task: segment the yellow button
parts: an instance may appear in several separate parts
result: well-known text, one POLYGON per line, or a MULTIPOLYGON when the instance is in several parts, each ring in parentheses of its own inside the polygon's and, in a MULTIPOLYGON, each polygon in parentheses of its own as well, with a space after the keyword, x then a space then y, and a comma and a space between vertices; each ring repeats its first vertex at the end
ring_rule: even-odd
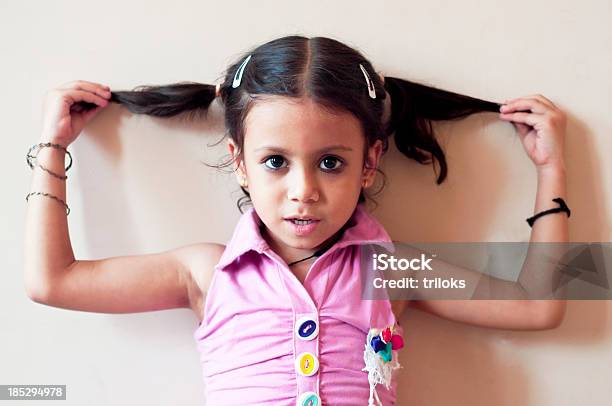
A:
POLYGON ((305 392, 299 397, 297 402, 297 406, 319 406, 321 405, 321 401, 319 396, 317 393, 308 391, 310 392, 305 392))
POLYGON ((308 352, 303 352, 298 355, 295 361, 295 367, 297 372, 304 376, 311 376, 315 374, 318 370, 319 364, 318 360, 312 353, 308 352))

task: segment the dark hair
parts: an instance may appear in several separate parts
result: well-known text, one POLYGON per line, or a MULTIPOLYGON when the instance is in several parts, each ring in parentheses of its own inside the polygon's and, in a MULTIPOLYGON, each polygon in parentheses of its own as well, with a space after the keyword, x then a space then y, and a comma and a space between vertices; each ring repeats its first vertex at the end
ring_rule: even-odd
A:
MULTIPOLYGON (((227 68, 220 90, 224 111, 226 132, 238 147, 238 158, 242 155, 245 119, 256 101, 271 95, 299 98, 307 97, 332 112, 350 112, 360 121, 369 147, 379 138, 383 144, 383 154, 388 148, 388 137, 393 134, 397 148, 406 156, 422 164, 432 163, 435 173, 435 160, 441 166, 436 183, 441 184, 447 176, 447 165, 445 156, 433 133, 431 120, 455 120, 479 112, 498 112, 500 104, 459 94, 394 77, 384 77, 384 83, 371 64, 360 52, 334 39, 323 37, 309 38, 295 35, 275 39, 253 48, 241 55, 227 68), (249 54, 251 58, 243 72, 240 86, 233 88, 232 83, 237 70, 249 54), (366 82, 360 64, 366 69, 376 92, 376 99, 369 98, 366 82), (382 122, 387 92, 390 97, 391 110, 390 119, 382 122)), ((170 117, 186 112, 191 120, 199 112, 206 112, 216 97, 215 85, 185 82, 166 85, 137 87, 132 91, 112 91, 111 101, 122 104, 133 113, 162 117, 170 117)), ((241 213, 244 204, 251 202, 248 191, 242 188, 245 195, 237 203, 241 213)), ((358 198, 360 202, 366 201, 363 190, 358 198)), ((233 164, 231 160, 219 166, 233 164)))

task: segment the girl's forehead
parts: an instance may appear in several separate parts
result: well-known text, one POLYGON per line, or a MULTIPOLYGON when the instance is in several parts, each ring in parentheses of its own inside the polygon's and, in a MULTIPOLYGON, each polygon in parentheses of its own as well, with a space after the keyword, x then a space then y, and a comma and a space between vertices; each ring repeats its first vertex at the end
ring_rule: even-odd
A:
POLYGON ((328 144, 341 144, 355 148, 362 144, 364 139, 360 122, 354 115, 348 112, 336 111, 331 111, 309 99, 289 99, 285 97, 275 97, 262 101, 257 101, 250 111, 245 122, 245 149, 257 149, 263 145, 292 146, 303 149, 319 149, 328 144))

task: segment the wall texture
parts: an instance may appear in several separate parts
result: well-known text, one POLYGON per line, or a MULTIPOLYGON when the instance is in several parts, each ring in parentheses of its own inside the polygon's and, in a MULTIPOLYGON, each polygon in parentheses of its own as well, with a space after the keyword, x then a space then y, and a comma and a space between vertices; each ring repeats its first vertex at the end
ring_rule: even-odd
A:
MULTIPOLYGON (((215 84, 229 61, 248 47, 283 35, 330 36, 361 49, 381 72, 493 101, 541 93, 565 110, 569 117, 567 138, 568 202, 572 210, 571 241, 612 241, 612 163, 607 156, 612 149, 612 77, 612 5, 608 0, 576 1, 394 1, 380 2, 350 1, 289 3, 280 1, 252 2, 243 1, 121 2, 113 0, 101 3, 20 1, 0 3, 0 37, 4 147, 9 151, 1 161, 5 192, 0 213, 3 265, 0 280, 0 384, 68 384, 68 405, 201 405, 205 403, 197 354, 192 336, 197 320, 189 309, 118 315, 85 313, 47 307, 28 300, 23 287, 23 222, 31 174, 23 156, 40 134, 44 91, 69 81, 81 79, 108 84, 114 90, 186 80, 215 84)), ((114 105, 95 118, 70 148, 74 161, 67 184, 70 236, 78 260, 156 252, 199 241, 227 242, 239 215, 234 203, 240 195, 234 178, 206 167, 198 161, 216 162, 225 154, 224 143, 209 148, 224 132, 218 105, 208 121, 191 125, 135 116, 114 105)), ((517 332, 483 329, 445 321, 417 311, 408 311, 402 322, 407 332, 399 397, 401 405, 497 404, 545 406, 609 404, 612 350, 612 306, 608 302, 570 302, 565 322, 555 331, 517 332)), ((530 229, 523 220, 534 213, 536 174, 511 125, 487 112, 453 124, 435 125, 449 160, 449 181, 436 187, 431 167, 418 165, 391 149, 382 164, 390 180, 374 213, 397 241, 528 241, 530 229)))

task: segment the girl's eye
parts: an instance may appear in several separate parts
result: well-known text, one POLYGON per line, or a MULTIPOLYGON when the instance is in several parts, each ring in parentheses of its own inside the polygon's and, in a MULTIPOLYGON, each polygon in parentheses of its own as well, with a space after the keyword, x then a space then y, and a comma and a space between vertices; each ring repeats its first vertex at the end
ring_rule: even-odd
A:
POLYGON ((264 163, 268 168, 273 169, 280 169, 285 161, 281 156, 272 156, 268 158, 267 158, 264 163))
POLYGON ((342 165, 342 161, 336 157, 330 156, 329 157, 325 157, 321 162, 321 169, 323 169, 329 171, 337 170, 342 165))
MULTIPOLYGON (((333 156, 329 156, 322 159, 319 168, 329 172, 338 170, 342 166, 343 162, 338 158, 333 156)), ((288 166, 286 160, 282 156, 276 155, 267 158, 264 162, 265 166, 270 169, 275 170, 288 166)))

